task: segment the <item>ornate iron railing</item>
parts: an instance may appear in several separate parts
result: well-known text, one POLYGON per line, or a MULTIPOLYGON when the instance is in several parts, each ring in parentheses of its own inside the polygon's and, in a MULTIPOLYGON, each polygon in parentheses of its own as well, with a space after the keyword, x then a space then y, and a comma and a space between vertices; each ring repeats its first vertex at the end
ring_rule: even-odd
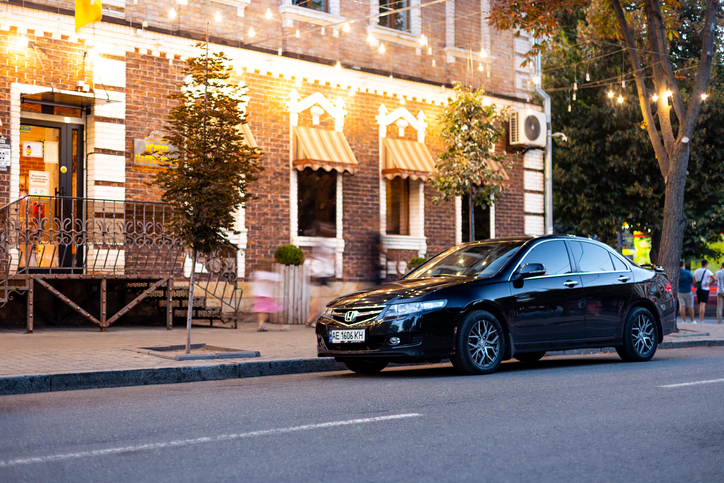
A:
MULTIPOLYGON (((168 223, 172 215, 171 207, 165 203, 108 200, 68 197, 26 196, 0 208, 0 302, 7 302, 10 292, 27 290, 29 278, 144 279, 167 279, 169 289, 173 284, 173 280, 182 281, 190 275, 190 257, 181 240, 170 233, 168 223)), ((196 287, 201 289, 207 297, 218 299, 219 303, 236 313, 240 302, 237 280, 237 248, 229 246, 209 256, 199 258, 196 268, 196 287)))

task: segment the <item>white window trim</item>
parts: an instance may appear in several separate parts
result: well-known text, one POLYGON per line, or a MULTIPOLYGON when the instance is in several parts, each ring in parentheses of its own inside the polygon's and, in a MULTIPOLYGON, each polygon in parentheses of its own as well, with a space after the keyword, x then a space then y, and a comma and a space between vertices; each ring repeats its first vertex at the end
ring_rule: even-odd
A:
MULTIPOLYGON (((342 132, 346 113, 344 103, 339 97, 336 103, 332 103, 322 93, 317 92, 301 100, 299 94, 293 89, 289 95, 288 109, 290 113, 290 136, 289 155, 290 177, 290 225, 291 243, 300 247, 313 247, 318 243, 319 237, 297 236, 299 227, 298 222, 298 172, 293 166, 293 160, 294 127, 298 125, 298 114, 317 105, 322 107, 326 112, 334 118, 336 131, 342 132)), ((336 252, 335 275, 337 279, 343 279, 343 267, 345 242, 343 236, 343 173, 337 170, 336 201, 336 221, 335 226, 337 247, 336 252)))
MULTIPOLYGON (((330 12, 321 12, 292 4, 292 0, 282 0, 279 9, 279 13, 282 19, 282 23, 283 27, 292 27, 295 20, 321 26, 323 27, 334 24, 341 24, 346 21, 345 17, 340 16, 340 0, 329 0, 329 4, 330 12)), ((338 38, 339 32, 339 27, 333 27, 333 36, 338 38)))
MULTIPOLYGON (((419 217, 419 224, 416 232, 409 235, 386 235, 387 221, 386 213, 387 209, 386 182, 381 173, 382 165, 382 159, 380 158, 379 166, 380 172, 380 230, 383 249, 418 250, 418 256, 425 256, 427 251, 426 239, 425 235, 424 184, 421 180, 410 180, 411 184, 417 182, 418 184, 414 191, 420 198, 414 200, 411 186, 409 213, 410 222, 414 217, 419 217), (413 216, 413 210, 418 211, 413 216)), ((381 157, 383 153, 383 141, 387 133, 387 127, 395 123, 400 119, 404 119, 412 129, 417 130, 417 141, 423 143, 425 138, 425 129, 427 125, 424 112, 420 111, 416 119, 406 108, 399 108, 388 114, 386 107, 381 104, 376 117, 379 127, 379 152, 381 157)), ((414 227, 410 226, 411 232, 414 227)))
POLYGON ((237 8, 237 17, 245 17, 245 8, 251 4, 251 0, 214 0, 211 2, 219 4, 232 6, 237 8))
POLYGON ((444 50, 447 63, 455 63, 457 58, 468 60, 472 58, 473 61, 484 63, 489 67, 496 58, 492 56, 491 47, 491 30, 485 19, 490 9, 489 0, 481 0, 481 30, 480 34, 481 42, 481 46, 485 51, 485 56, 481 55, 480 51, 474 51, 460 48, 455 45, 455 1, 446 2, 446 44, 444 50))
MULTIPOLYGON (((410 31, 407 32, 380 26, 378 17, 370 19, 367 29, 367 33, 372 36, 371 44, 373 47, 379 45, 380 40, 409 47, 416 47, 416 55, 421 55, 421 49, 420 38, 422 33, 422 21, 420 13, 420 8, 414 8, 408 11, 410 14, 410 31)), ((370 15, 376 15, 380 13, 379 4, 379 0, 372 0, 370 6, 370 15)), ((419 7, 421 4, 421 0, 409 0, 409 7, 419 7)))

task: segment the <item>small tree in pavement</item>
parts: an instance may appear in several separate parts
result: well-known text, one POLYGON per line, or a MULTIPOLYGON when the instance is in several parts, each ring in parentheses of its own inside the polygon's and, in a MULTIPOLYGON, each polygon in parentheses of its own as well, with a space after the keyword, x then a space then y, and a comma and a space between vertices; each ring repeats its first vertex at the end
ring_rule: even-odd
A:
POLYGON ((164 190, 162 199, 174 208, 170 226, 192 252, 192 267, 189 290, 186 354, 190 352, 190 332, 193 306, 194 278, 198 253, 209 255, 229 243, 227 234, 234 233, 234 211, 253 197, 247 188, 262 168, 258 165, 260 150, 246 145, 241 125, 245 123, 245 107, 248 100, 246 87, 231 82, 230 59, 223 53, 208 53, 208 44, 199 43, 196 47, 206 47, 202 56, 187 59, 184 71, 184 81, 179 92, 167 97, 179 102, 169 113, 165 140, 177 148, 168 161, 169 168, 159 172, 153 181, 164 190))
POLYGON ((509 117, 508 108, 498 111, 494 104, 484 105, 484 89, 473 90, 455 83, 455 97, 449 99, 440 120, 442 128, 441 136, 446 145, 446 150, 439 155, 435 167, 437 172, 430 182, 440 194, 434 201, 444 200, 448 201, 457 196, 468 196, 470 205, 469 210, 470 241, 474 241, 474 204, 480 206, 489 205, 503 193, 504 170, 510 163, 505 153, 493 153, 494 145, 506 134, 502 123, 509 117))

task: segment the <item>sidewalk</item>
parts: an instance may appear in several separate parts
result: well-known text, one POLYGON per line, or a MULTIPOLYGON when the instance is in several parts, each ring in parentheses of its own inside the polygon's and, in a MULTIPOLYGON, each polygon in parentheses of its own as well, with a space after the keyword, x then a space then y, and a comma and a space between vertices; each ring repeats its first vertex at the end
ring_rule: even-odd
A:
MULTIPOLYGON (((305 326, 291 326, 291 331, 282 331, 280 326, 269 325, 269 332, 256 332, 256 323, 241 323, 237 329, 193 327, 191 343, 245 351, 258 351, 261 357, 193 360, 180 361, 149 355, 149 348, 186 344, 186 331, 180 327, 168 332, 164 327, 144 328, 122 327, 111 326, 104 334, 94 328, 42 328, 29 335, 21 329, 0 329, 0 395, 94 388, 173 383, 248 377, 343 370, 344 366, 329 358, 317 358, 315 331, 305 326)), ((716 325, 716 319, 706 319, 704 324, 679 323, 679 333, 666 336, 659 349, 695 347, 724 346, 724 325, 716 325)), ((595 350, 557 352, 548 355, 561 355, 611 351, 595 350)))

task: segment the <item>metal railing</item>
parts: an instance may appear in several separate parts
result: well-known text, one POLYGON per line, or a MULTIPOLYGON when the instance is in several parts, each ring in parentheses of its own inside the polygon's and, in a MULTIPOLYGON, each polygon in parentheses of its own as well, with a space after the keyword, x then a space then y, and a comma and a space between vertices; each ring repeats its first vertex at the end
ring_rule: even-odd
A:
MULTIPOLYGON (((27 289, 27 278, 52 275, 56 278, 159 279, 184 280, 190 275, 190 257, 181 240, 170 232, 167 225, 173 214, 170 205, 156 202, 123 201, 54 196, 26 196, 0 208, 0 302, 7 302, 10 292, 27 289)), ((208 297, 216 298, 236 313, 241 299, 237 291, 237 248, 230 245, 209 256, 200 258, 196 268, 196 287, 202 289, 208 297)))

